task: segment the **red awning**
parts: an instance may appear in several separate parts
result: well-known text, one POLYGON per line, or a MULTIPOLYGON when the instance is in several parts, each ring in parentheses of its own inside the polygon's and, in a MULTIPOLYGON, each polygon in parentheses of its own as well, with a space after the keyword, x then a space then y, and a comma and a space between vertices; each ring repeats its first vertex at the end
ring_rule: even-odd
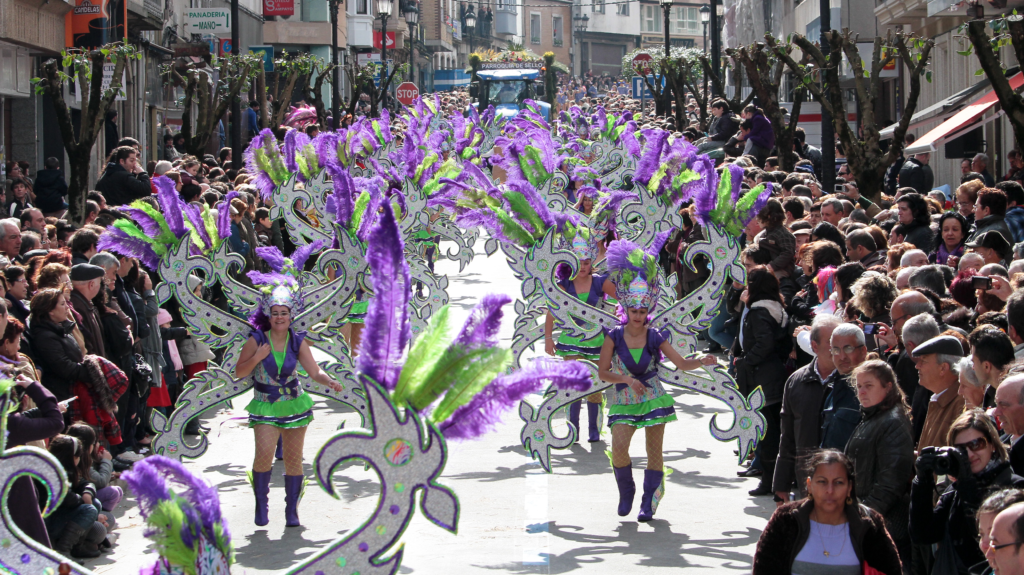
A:
MULTIPOLYGON (((935 152, 938 146, 961 135, 965 131, 976 128, 975 124, 980 120, 982 116, 998 104, 998 97, 992 89, 984 94, 954 115, 919 138, 910 146, 905 149, 905 154, 911 154, 929 152, 935 152)), ((1011 88, 1017 92, 1024 84, 1024 72, 1019 72, 1009 79, 1011 88)))

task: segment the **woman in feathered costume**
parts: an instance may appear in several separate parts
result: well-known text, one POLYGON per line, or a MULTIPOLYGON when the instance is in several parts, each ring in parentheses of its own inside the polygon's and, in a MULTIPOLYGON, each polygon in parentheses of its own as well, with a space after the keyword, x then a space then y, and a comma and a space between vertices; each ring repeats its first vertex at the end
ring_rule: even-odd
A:
POLYGON ((658 369, 663 353, 679 370, 691 370, 718 363, 714 356, 706 355, 699 358, 683 359, 672 346, 666 335, 648 326, 648 316, 658 298, 658 255, 667 235, 661 234, 647 251, 630 241, 618 240, 609 245, 607 261, 618 299, 627 316, 624 324, 608 331, 600 353, 599 376, 603 381, 616 384, 609 392, 609 425, 612 431, 612 462, 619 493, 618 516, 626 516, 631 510, 636 490, 629 453, 630 441, 637 428, 645 428, 648 458, 638 521, 650 521, 664 492, 664 480, 662 446, 665 424, 676 420, 672 397, 666 393, 658 378, 658 369))
MULTIPOLYGON (((577 257, 579 264, 575 277, 565 277, 558 282, 559 287, 571 296, 576 297, 588 305, 598 308, 604 296, 615 297, 615 287, 607 274, 593 275, 593 264, 597 262, 600 241, 604 236, 595 230, 583 226, 574 230, 568 230, 563 236, 563 242, 573 253, 577 257)), ((556 342, 554 338, 554 317, 548 312, 545 324, 545 350, 548 355, 556 355, 568 360, 586 359, 595 362, 598 358, 605 339, 603 333, 591 339, 584 340, 561 333, 556 342)), ((601 395, 598 393, 588 397, 588 442, 596 442, 600 440, 600 431, 598 425, 601 407, 601 395)), ((580 430, 581 401, 576 401, 569 405, 569 421, 576 429, 580 430)))
POLYGON ((319 241, 297 249, 291 258, 285 258, 276 247, 258 248, 256 253, 275 271, 271 273, 249 272, 249 277, 262 294, 258 309, 249 320, 256 328, 242 347, 235 371, 236 379, 253 377, 255 396, 246 408, 249 413, 249 426, 254 429, 256 450, 252 471, 252 479, 256 500, 255 523, 261 527, 268 523, 268 500, 270 476, 278 439, 282 437, 285 468, 286 512, 286 526, 300 525, 297 511, 298 503, 305 481, 302 468, 302 453, 306 428, 313 418, 312 410, 313 400, 303 390, 296 376, 299 364, 314 381, 337 391, 343 389, 316 364, 304 332, 295 332, 290 323, 304 308, 298 276, 308 255, 324 246, 319 241))

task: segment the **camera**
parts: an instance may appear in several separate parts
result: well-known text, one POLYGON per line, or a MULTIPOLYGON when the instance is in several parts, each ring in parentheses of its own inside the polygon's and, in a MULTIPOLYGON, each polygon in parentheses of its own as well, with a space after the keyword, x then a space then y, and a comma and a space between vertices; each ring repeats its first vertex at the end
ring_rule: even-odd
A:
POLYGON ((844 193, 845 191, 845 183, 841 184, 835 184, 834 189, 835 187, 834 191, 837 193, 844 193))
POLYGON ((877 324, 869 324, 863 324, 863 331, 865 335, 872 335, 877 333, 877 324))
POLYGON ((985 276, 976 275, 972 277, 972 285, 973 289, 977 289, 988 290, 992 288, 992 282, 991 277, 985 276))
POLYGON ((959 466, 959 459, 962 454, 958 452, 958 448, 947 446, 938 448, 935 451, 936 455, 934 463, 934 470, 937 475, 947 475, 958 476, 960 471, 959 466))

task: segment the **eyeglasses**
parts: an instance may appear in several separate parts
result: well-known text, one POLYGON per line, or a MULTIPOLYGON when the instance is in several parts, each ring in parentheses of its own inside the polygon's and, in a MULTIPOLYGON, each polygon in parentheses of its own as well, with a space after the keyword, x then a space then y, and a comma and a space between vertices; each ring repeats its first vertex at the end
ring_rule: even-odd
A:
POLYGON ((964 448, 970 451, 977 452, 981 451, 988 447, 988 439, 981 437, 964 443, 954 444, 953 447, 960 448, 964 448))
POLYGON ((863 343, 855 346, 851 345, 848 345, 841 348, 837 347, 831 347, 831 355, 838 355, 841 353, 849 355, 853 353, 857 349, 861 347, 866 347, 863 343))
POLYGON ((1014 545, 1018 545, 1024 544, 1024 542, 1020 541, 1016 541, 1008 543, 997 545, 990 545, 991 550, 997 550, 1014 545))

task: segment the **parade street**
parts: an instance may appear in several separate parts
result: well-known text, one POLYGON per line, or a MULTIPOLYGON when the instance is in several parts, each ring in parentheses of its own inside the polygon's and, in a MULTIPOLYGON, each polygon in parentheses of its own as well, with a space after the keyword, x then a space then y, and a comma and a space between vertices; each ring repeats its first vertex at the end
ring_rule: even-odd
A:
MULTIPOLYGON (((664 451, 668 477, 666 495, 650 524, 636 522, 637 504, 626 518, 616 516, 617 490, 609 462, 610 436, 605 429, 600 443, 583 442, 552 456, 553 472, 547 475, 518 442, 522 423, 515 411, 509 411, 498 429, 473 442, 452 443, 441 483, 457 493, 461 507, 457 537, 431 523, 418 511, 401 541, 403 557, 400 572, 429 575, 480 573, 564 573, 613 574, 685 568, 698 572, 748 572, 759 535, 775 506, 770 498, 752 498, 746 493, 758 480, 737 478, 736 444, 718 442, 707 429, 713 413, 721 413, 727 425, 731 418, 727 407, 712 399, 672 389, 679 421, 667 426, 664 451)), ((237 555, 232 573, 263 574, 280 573, 362 523, 374 510, 380 491, 376 474, 357 463, 340 466, 333 478, 341 499, 333 500, 311 479, 299 508, 302 527, 284 528, 283 462, 276 461, 271 481, 269 526, 257 528, 253 522, 253 494, 245 476, 253 458, 252 432, 246 428, 243 408, 252 394, 234 400, 234 409, 224 409, 203 419, 211 429, 209 449, 203 457, 186 463, 216 485, 237 555)), ((506 293, 514 297, 519 286, 499 253, 487 259, 481 239, 476 245, 476 257, 460 275, 457 262, 440 261, 436 271, 449 274, 452 313, 459 322, 485 293, 506 293)), ((153 559, 151 542, 144 537, 143 521, 133 500, 119 509, 115 552, 84 564, 97 573, 129 575, 153 559)), ((312 462, 319 448, 339 426, 358 427, 358 417, 318 400, 303 452, 306 475, 313 479, 312 462)), ((637 433, 632 445, 634 471, 639 477, 645 461, 643 436, 637 433)), ((502 342, 511 340, 514 311, 509 304, 503 325, 502 342)), ((564 420, 559 418, 557 431, 565 433, 564 420)))

